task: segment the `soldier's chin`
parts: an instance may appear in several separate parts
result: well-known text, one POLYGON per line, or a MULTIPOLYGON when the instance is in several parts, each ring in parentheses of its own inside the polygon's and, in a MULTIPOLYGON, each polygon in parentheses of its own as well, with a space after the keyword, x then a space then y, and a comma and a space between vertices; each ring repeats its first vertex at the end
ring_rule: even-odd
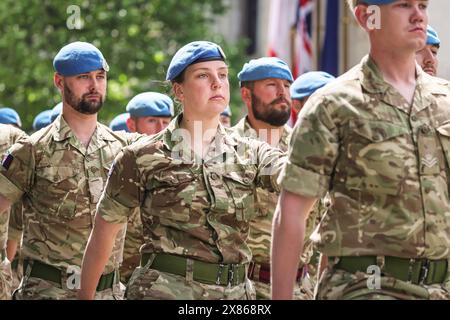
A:
POLYGON ((82 103, 78 106, 77 111, 83 114, 90 115, 95 114, 99 112, 103 105, 103 102, 90 103, 86 102, 88 103, 82 103))

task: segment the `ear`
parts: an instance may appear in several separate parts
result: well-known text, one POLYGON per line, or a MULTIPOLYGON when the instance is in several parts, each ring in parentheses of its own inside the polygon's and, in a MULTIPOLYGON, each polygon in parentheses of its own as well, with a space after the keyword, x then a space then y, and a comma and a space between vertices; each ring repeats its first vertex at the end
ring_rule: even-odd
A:
POLYGON ((373 30, 373 28, 369 28, 369 24, 368 22, 370 17, 374 14, 376 14, 372 11, 368 11, 368 6, 364 4, 360 4, 355 7, 354 11, 355 17, 358 23, 365 31, 369 31, 373 30))
POLYGON ((245 87, 242 87, 240 90, 241 94, 241 97, 244 103, 249 107, 251 106, 251 90, 245 87))
POLYGON ((64 92, 64 77, 57 73, 54 73, 54 84, 62 94, 63 90, 64 92))
POLYGON ((174 83, 172 88, 175 96, 180 102, 183 102, 184 100, 184 93, 182 85, 179 83, 174 83))
POLYGON ((130 116, 126 121, 126 124, 128 128, 130 131, 131 132, 136 132, 136 125, 134 119, 133 120, 130 116))

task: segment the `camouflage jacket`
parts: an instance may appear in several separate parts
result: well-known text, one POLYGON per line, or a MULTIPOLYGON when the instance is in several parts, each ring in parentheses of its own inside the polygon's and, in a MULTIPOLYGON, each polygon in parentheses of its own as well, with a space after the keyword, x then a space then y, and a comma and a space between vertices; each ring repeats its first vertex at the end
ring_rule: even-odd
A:
MULTIPOLYGON (((255 199, 255 204, 256 216, 251 222, 250 232, 248 242, 253 254, 253 260, 259 263, 270 264, 270 252, 272 224, 273 215, 278 201, 279 193, 277 192, 271 192, 267 189, 258 187, 256 190, 255 199)), ((255 139, 259 139, 258 134, 251 126, 246 116, 237 124, 232 128, 238 135, 255 139)), ((290 136, 292 129, 285 124, 283 133, 277 146, 282 152, 287 152, 290 136)))
MULTIPOLYGON (((70 266, 80 267, 85 247, 93 225, 95 210, 113 160, 123 147, 137 139, 139 135, 113 132, 103 124, 98 124, 87 148, 77 139, 61 115, 51 125, 38 131, 29 137, 20 139, 9 151, 7 164, 0 173, 0 192, 12 202, 22 198, 24 207, 23 257, 39 260, 45 263, 64 269, 70 266)), ((118 242, 106 269, 106 274, 120 263, 122 249, 118 242)))
POLYGON ((408 103, 392 86, 385 82, 374 61, 369 57, 365 57, 360 64, 334 82, 315 93, 302 110, 291 139, 288 162, 280 177, 283 188, 303 196, 322 197, 329 191, 332 204, 320 225, 320 249, 329 256, 378 255, 417 258, 441 259, 450 257, 450 201, 449 197, 450 165, 450 93, 447 81, 427 75, 417 65, 417 84, 412 104, 408 103))
MULTIPOLYGON (((0 155, 2 155, 20 138, 26 135, 22 130, 18 129, 12 125, 0 124, 0 155)), ((10 210, 6 213, 0 214, 0 249, 5 248, 6 246, 6 241, 8 237, 8 221, 10 214, 10 210)), ((12 206, 11 211, 15 213, 19 211, 21 212, 21 202, 12 206)))
POLYGON ((180 115, 162 132, 124 149, 122 153, 117 157, 97 211, 105 220, 115 223, 125 223, 133 208, 140 207, 141 217, 145 244, 141 248, 141 252, 162 252, 181 255, 204 261, 216 263, 245 263, 251 261, 251 252, 246 242, 249 229, 249 221, 255 216, 254 203, 254 195, 257 185, 278 191, 276 180, 285 158, 279 150, 271 148, 268 144, 254 140, 231 135, 220 125, 204 159, 197 159, 181 134, 184 130, 179 128, 180 115))

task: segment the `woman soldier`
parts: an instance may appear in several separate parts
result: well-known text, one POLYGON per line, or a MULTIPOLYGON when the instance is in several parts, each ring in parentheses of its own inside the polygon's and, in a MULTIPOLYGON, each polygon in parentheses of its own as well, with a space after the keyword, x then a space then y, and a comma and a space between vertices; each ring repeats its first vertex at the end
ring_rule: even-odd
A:
POLYGON ((80 299, 93 299, 95 287, 110 253, 117 232, 127 221, 128 216, 139 206, 141 214, 145 243, 141 248, 141 264, 134 272, 128 284, 127 299, 254 299, 254 290, 246 275, 252 252, 246 243, 250 221, 254 212, 254 191, 256 186, 263 186, 272 190, 278 190, 276 179, 285 159, 280 151, 262 142, 230 135, 219 122, 220 115, 229 103, 229 93, 228 71, 223 50, 212 42, 199 41, 188 44, 179 50, 172 59, 166 78, 171 81, 174 94, 183 106, 183 112, 175 118, 165 130, 125 149, 116 159, 97 210, 95 225, 83 258, 80 299))

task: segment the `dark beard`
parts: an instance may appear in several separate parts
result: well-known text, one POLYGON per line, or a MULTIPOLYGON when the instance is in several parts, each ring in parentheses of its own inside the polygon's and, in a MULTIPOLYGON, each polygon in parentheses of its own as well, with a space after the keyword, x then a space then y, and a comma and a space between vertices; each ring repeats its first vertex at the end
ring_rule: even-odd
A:
POLYGON ((89 114, 87 115, 96 114, 103 107, 104 99, 102 95, 99 102, 88 102, 86 98, 89 95, 95 92, 90 92, 82 95, 81 99, 77 99, 73 93, 68 86, 64 83, 64 94, 65 102, 71 106, 75 110, 83 114, 89 114))
POLYGON ((265 104, 256 96, 252 92, 251 94, 253 114, 256 119, 264 122, 276 127, 280 127, 287 123, 290 117, 291 111, 291 103, 283 97, 278 98, 274 100, 269 104, 265 104), (275 105, 283 102, 289 107, 285 110, 279 110, 275 109, 275 105))

